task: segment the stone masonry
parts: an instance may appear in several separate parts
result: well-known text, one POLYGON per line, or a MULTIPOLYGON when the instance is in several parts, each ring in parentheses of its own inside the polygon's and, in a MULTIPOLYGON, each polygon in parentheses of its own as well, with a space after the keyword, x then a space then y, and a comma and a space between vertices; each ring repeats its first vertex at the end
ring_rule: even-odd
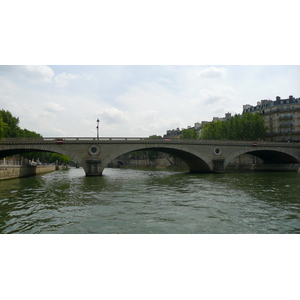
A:
POLYGON ((0 144, 0 158, 7 156, 26 152, 39 151, 53 152, 69 156, 71 160, 80 165, 84 170, 87 176, 97 176, 102 175, 103 170, 116 158, 122 155, 133 151, 142 150, 155 150, 167 153, 180 158, 187 164, 191 172, 224 172, 227 165, 237 157, 244 154, 250 154, 259 158, 269 164, 298 164, 300 161, 300 143, 294 143, 254 142, 240 141, 202 140, 172 140, 141 138, 103 138, 99 139, 91 138, 4 138, 0 144))

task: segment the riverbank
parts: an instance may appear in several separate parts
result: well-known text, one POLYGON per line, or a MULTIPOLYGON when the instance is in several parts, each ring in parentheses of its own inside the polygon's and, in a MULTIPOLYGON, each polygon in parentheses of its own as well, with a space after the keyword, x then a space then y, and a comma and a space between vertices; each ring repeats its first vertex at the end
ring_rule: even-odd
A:
MULTIPOLYGON (((0 168, 0 180, 12 179, 15 178, 28 177, 35 176, 39 174, 47 173, 55 171, 58 167, 54 165, 39 165, 35 166, 23 165, 1 165, 0 168)), ((59 166, 60 170, 63 166, 59 166)))

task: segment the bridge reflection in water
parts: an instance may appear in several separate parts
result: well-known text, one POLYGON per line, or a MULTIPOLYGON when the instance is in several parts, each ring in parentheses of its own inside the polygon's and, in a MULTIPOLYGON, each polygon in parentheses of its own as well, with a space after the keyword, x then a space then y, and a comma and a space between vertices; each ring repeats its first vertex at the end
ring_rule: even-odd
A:
POLYGON ((134 137, 104 137, 100 138, 86 137, 46 137, 44 138, 4 138, 0 144, 0 158, 16 154, 38 151, 51 152, 62 154, 70 157, 72 161, 81 166, 84 170, 87 176, 100 176, 105 168, 116 158, 129 152, 143 150, 154 150, 170 154, 183 160, 189 168, 190 172, 225 172, 227 167, 233 160, 241 155, 248 154, 258 157, 264 162, 264 170, 297 171, 300 165, 300 144, 296 143, 261 142, 239 141, 211 140, 197 140, 177 139, 171 140, 134 137))

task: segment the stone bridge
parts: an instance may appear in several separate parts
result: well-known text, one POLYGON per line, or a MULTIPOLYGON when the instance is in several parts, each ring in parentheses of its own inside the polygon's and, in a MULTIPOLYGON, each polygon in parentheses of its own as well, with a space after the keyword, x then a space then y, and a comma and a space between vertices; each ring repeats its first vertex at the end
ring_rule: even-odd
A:
POLYGON ((187 164, 191 172, 224 172, 229 163, 242 154, 251 154, 263 160, 265 164, 272 164, 281 165, 285 164, 294 165, 300 163, 300 144, 296 143, 260 142, 236 141, 212 140, 172 140, 141 138, 102 138, 80 137, 46 138, 4 138, 0 143, 0 158, 16 154, 38 151, 52 152, 62 154, 70 157, 72 161, 79 164, 84 170, 87 176, 97 176, 101 175, 105 167, 116 158, 121 155, 134 151, 143 150, 155 150, 167 153, 180 158, 187 164))

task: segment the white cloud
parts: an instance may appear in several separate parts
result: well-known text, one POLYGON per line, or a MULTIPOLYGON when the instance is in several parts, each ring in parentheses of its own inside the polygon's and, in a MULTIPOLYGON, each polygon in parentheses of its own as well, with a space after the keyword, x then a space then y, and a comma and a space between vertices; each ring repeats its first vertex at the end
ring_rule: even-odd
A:
POLYGON ((18 91, 18 86, 16 85, 11 81, 10 80, 0 76, 0 103, 3 107, 4 105, 13 102, 14 96, 16 92, 17 89, 18 91))
POLYGON ((53 102, 48 102, 47 104, 46 102, 45 108, 47 111, 52 112, 61 112, 65 110, 61 105, 53 102))
POLYGON ((200 104, 205 105, 210 105, 211 107, 218 104, 219 105, 223 104, 226 105, 225 102, 229 102, 232 100, 231 99, 235 98, 236 91, 232 88, 229 86, 224 86, 218 85, 220 86, 215 86, 209 89, 205 88, 201 89, 199 92, 198 96, 192 99, 188 102, 192 105, 196 106, 200 104))
POLYGON ((96 114, 99 118, 101 123, 102 120, 108 123, 116 124, 123 123, 129 120, 129 117, 127 113, 120 110, 114 107, 110 108, 105 108, 101 110, 96 112, 96 114))
POLYGON ((54 77, 54 80, 59 87, 64 87, 68 85, 70 81, 76 79, 80 78, 80 76, 76 74, 68 73, 64 72, 54 77))
POLYGON ((24 66, 25 72, 24 71, 25 74, 24 75, 28 76, 28 79, 34 82, 45 82, 43 83, 51 82, 54 75, 54 73, 52 69, 50 67, 46 66, 24 66))
POLYGON ((148 111, 154 111, 154 109, 162 113, 166 113, 171 110, 175 107, 179 107, 180 105, 184 104, 183 101, 180 101, 180 96, 174 93, 173 89, 169 89, 161 84, 157 84, 156 82, 151 82, 141 82, 135 85, 129 86, 128 90, 120 95, 117 99, 118 103, 128 109, 139 112, 148 111))
POLYGON ((148 110, 146 111, 140 111, 139 114, 140 117, 145 120, 153 120, 159 115, 158 111, 154 110, 148 110))
POLYGON ((180 126, 183 122, 184 121, 180 118, 173 118, 169 116, 166 116, 166 118, 161 118, 155 122, 149 124, 147 128, 153 131, 153 134, 162 135, 168 130, 174 129, 182 126, 180 126), (162 128, 162 127, 166 129, 164 132, 160 132, 160 128, 162 128))
POLYGON ((54 72, 49 66, 37 65, 32 65, 17 66, 14 65, 10 66, 0 66, 0 71, 6 73, 7 73, 13 76, 17 76, 27 81, 34 83, 49 83, 51 82, 53 77, 54 77, 54 72))
POLYGON ((198 71, 197 77, 210 78, 216 78, 221 77, 224 73, 225 69, 223 67, 219 68, 215 67, 209 67, 204 69, 199 72, 198 71))

